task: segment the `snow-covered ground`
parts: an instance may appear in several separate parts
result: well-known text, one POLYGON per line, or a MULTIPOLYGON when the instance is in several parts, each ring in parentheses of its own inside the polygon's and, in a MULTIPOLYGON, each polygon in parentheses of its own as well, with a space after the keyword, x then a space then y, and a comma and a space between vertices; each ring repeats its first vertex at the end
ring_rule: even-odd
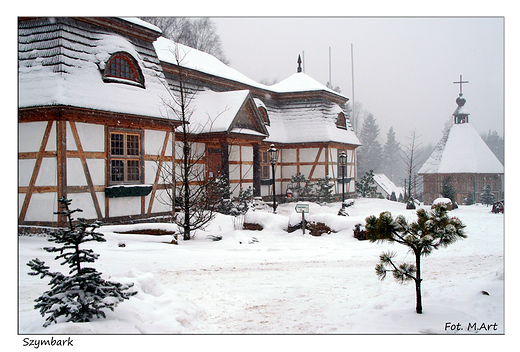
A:
POLYGON ((234 230, 233 218, 219 214, 206 231, 197 233, 195 239, 175 245, 169 244, 171 236, 134 235, 114 233, 126 226, 105 226, 100 229, 108 242, 102 243, 89 242, 87 246, 101 255, 95 265, 105 279, 120 282, 133 282, 137 294, 107 313, 107 318, 87 323, 58 323, 43 329, 44 318, 33 308, 35 299, 48 289, 48 280, 27 275, 29 260, 38 257, 54 270, 66 272, 67 268, 54 261, 53 256, 41 248, 52 245, 44 236, 19 236, 19 310, 18 333, 23 334, 214 334, 435 334, 504 334, 504 214, 491 214, 491 208, 482 205, 462 206, 449 214, 459 217, 466 226, 467 238, 422 259, 424 314, 415 314, 415 292, 413 283, 400 285, 389 276, 383 283, 377 279, 374 268, 382 251, 391 249, 399 254, 396 259, 413 262, 413 257, 403 246, 371 243, 353 238, 353 226, 368 217, 389 209, 393 215, 403 214, 411 220, 415 218, 415 210, 406 210, 404 204, 382 200, 358 199, 352 207, 347 208, 350 217, 338 217, 339 203, 322 206, 311 204, 307 219, 326 222, 337 232, 317 238, 299 231, 288 233, 282 229, 301 216, 294 212, 294 203, 279 206, 277 214, 257 210, 246 215, 246 221, 260 223, 265 227, 263 231, 234 230), (207 239, 209 234, 223 236, 221 242, 207 239))

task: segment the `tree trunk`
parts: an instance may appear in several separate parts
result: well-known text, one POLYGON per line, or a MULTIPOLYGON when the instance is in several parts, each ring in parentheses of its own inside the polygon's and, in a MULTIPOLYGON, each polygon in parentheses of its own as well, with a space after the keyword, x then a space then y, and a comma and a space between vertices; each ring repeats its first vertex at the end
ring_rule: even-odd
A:
POLYGON ((415 281, 416 291, 416 310, 417 314, 422 314, 422 301, 421 288, 421 284, 422 278, 421 280, 420 261, 421 251, 416 249, 415 253, 416 259, 416 270, 417 268, 415 281))

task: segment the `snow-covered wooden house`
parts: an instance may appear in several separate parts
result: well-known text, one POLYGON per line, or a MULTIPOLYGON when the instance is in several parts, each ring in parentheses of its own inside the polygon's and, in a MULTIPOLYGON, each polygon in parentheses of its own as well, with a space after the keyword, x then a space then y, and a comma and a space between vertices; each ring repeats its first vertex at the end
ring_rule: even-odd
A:
POLYGON ((64 221, 56 216, 58 198, 63 196, 74 199, 73 206, 83 209, 82 218, 98 219, 148 216, 170 210, 153 200, 162 191, 155 160, 161 158, 167 162, 172 162, 172 129, 181 124, 166 115, 162 100, 168 93, 163 83, 164 77, 153 43, 162 34, 159 29, 142 21, 107 17, 103 18, 19 18, 19 114, 18 118, 19 162, 19 224, 55 224, 64 221))
POLYGON ((159 201, 169 184, 161 178, 160 168, 180 162, 176 153, 179 147, 179 120, 168 107, 179 81, 179 69, 191 93, 190 139, 196 143, 205 156, 200 161, 209 179, 219 172, 227 176, 235 194, 242 188, 252 187, 256 196, 269 197, 273 187, 262 181, 271 178, 267 150, 272 143, 279 151, 276 172, 277 194, 284 194, 293 175, 299 172, 314 181, 325 176, 338 177, 338 154, 345 150, 348 154, 347 176, 353 179, 347 186, 347 192, 354 192, 355 148, 360 144, 350 124, 345 105, 349 98, 327 88, 302 72, 298 72, 276 85, 268 86, 257 83, 208 54, 175 43, 162 37, 160 29, 137 18, 19 18, 19 224, 55 225, 64 221, 52 213, 57 211, 57 199, 62 196, 72 198, 74 207, 83 208, 82 217, 112 222, 124 219, 155 216, 171 212, 170 207, 159 201))
MULTIPOLYGON (((198 127, 195 133, 206 144, 208 175, 215 173, 221 167, 228 178, 235 195, 242 188, 252 187, 255 196, 269 197, 272 193, 270 167, 267 151, 272 143, 279 151, 276 166, 276 191, 284 196, 290 184, 292 176, 301 173, 313 182, 328 175, 334 179, 338 179, 338 155, 344 150, 347 154, 346 178, 352 179, 346 186, 346 192, 354 194, 355 176, 355 148, 360 145, 347 115, 346 105, 348 98, 326 87, 301 71, 301 67, 297 67, 297 72, 277 84, 269 86, 257 83, 210 55, 175 43, 165 38, 160 38, 154 43, 169 84, 173 87, 177 86, 179 71, 178 66, 182 66, 182 75, 196 93, 192 107, 198 127), (220 106, 208 104, 212 100, 221 101, 220 106), (212 119, 211 125, 207 120, 212 119), (204 126, 201 130, 201 121, 204 126)), ((336 186, 336 193, 341 189, 336 186)))
POLYGON ((462 91, 456 101, 457 107, 453 115, 453 124, 434 149, 431 155, 419 170, 418 174, 423 177, 423 187, 424 203, 428 205, 441 196, 443 184, 446 180, 455 191, 455 201, 459 204, 464 204, 464 199, 471 195, 475 201, 479 201, 481 192, 485 186, 489 184, 496 200, 503 199, 503 182, 504 170, 503 166, 486 144, 475 129, 469 124, 469 114, 464 106, 466 101, 462 96, 462 91))

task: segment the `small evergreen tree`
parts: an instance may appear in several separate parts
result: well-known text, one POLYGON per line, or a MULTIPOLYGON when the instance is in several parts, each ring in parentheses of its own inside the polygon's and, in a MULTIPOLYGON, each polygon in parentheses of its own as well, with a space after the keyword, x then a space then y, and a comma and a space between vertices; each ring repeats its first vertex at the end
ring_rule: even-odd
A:
POLYGON ((362 177, 360 181, 356 181, 356 191, 360 197, 369 198, 380 198, 382 197, 381 193, 377 192, 377 186, 375 182, 374 177, 373 170, 369 170, 371 171, 366 172, 364 176, 362 177))
POLYGON ((395 191, 392 191, 391 195, 390 196, 390 200, 393 201, 397 201, 397 197, 396 196, 395 191))
POLYGON ((39 308, 42 316, 49 315, 43 326, 46 327, 52 323, 57 323, 57 318, 63 316, 67 317, 66 322, 88 322, 93 318, 106 317, 103 309, 107 308, 113 311, 116 305, 138 292, 126 292, 133 284, 124 285, 104 280, 96 269, 83 266, 83 263, 92 263, 100 256, 89 249, 80 248, 81 244, 89 241, 106 242, 102 234, 93 231, 100 226, 99 222, 89 225, 85 219, 79 218, 77 224, 73 224, 72 213, 81 212, 81 209, 69 210, 71 200, 61 197, 58 201, 64 210, 56 213, 65 215, 68 220, 69 229, 59 229, 49 234, 49 241, 63 245, 59 247, 45 247, 44 250, 51 253, 58 252, 55 260, 63 259, 62 265, 66 264, 70 267, 69 276, 65 275, 60 272, 51 272, 44 262, 37 258, 32 260, 27 265, 33 270, 27 274, 34 276, 41 275, 40 278, 51 277, 50 285, 52 290, 44 292, 36 301, 35 309, 39 308))
POLYGON ((473 198, 473 193, 469 192, 471 193, 468 193, 468 195, 465 199, 465 204, 467 205, 471 205, 475 204, 475 202, 473 198))
POLYGON ((222 214, 229 215, 232 211, 234 207, 231 197, 231 191, 229 183, 225 176, 220 176, 215 178, 209 183, 211 196, 215 201, 215 211, 222 214))
POLYGON ((319 202, 327 203, 331 203, 333 200, 333 190, 334 184, 331 177, 327 175, 325 178, 320 178, 316 184, 317 190, 316 190, 318 201, 319 202))
POLYGON ((291 183, 293 184, 293 188, 292 190, 297 193, 296 200, 302 200, 310 198, 312 195, 312 190, 313 186, 311 182, 301 173, 292 176, 291 179, 291 183))
POLYGON ((378 218, 372 215, 366 218, 366 237, 372 242, 395 242, 407 246, 415 256, 415 264, 402 263, 398 267, 394 262, 395 252, 385 252, 380 255, 380 263, 375 266, 376 274, 380 280, 384 280, 388 271, 393 272, 394 279, 399 283, 403 284, 408 281, 414 280, 416 291, 416 310, 417 314, 422 314, 421 275, 421 257, 430 255, 436 249, 450 245, 456 241, 467 237, 464 233, 465 226, 457 217, 448 217, 446 204, 440 203, 433 206, 431 213, 422 208, 417 211, 418 218, 416 222, 408 223, 405 217, 401 215, 394 219, 390 212, 382 212, 378 218))
POLYGON ((253 202, 252 204, 253 196, 253 191, 251 187, 247 188, 249 189, 244 190, 241 188, 239 192, 239 195, 236 200, 236 206, 234 207, 234 211, 231 215, 237 216, 238 215, 245 215, 249 209, 253 207, 253 202))
POLYGON ((495 197, 493 193, 491 191, 491 185, 489 184, 487 184, 483 189, 481 194, 480 195, 481 200, 482 204, 486 204, 488 206, 493 203, 495 197))
POLYGON ((458 207, 455 200, 455 195, 456 191, 451 185, 451 177, 447 177, 443 180, 442 191, 441 193, 444 198, 448 198, 450 199, 452 203, 453 209, 457 209, 458 207))

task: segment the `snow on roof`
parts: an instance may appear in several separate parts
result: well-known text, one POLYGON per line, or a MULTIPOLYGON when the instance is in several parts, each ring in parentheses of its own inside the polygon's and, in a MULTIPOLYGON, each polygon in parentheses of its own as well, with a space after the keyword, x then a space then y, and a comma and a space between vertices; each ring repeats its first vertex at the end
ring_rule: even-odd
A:
POLYGON ((159 37, 154 43, 155 48, 158 56, 161 61, 176 65, 178 60, 181 66, 187 68, 235 81, 247 84, 253 86, 263 88, 268 87, 252 80, 236 70, 223 63, 215 57, 209 54, 172 41, 163 37, 159 37))
POLYGON ((350 128, 339 128, 336 124, 338 113, 344 111, 335 103, 323 105, 302 103, 301 105, 278 108, 268 108, 268 113, 270 121, 270 126, 266 126, 270 135, 265 141, 275 143, 294 143, 317 142, 336 142, 354 145, 361 145, 354 131, 350 128))
POLYGON ((270 86, 259 83, 249 78, 238 71, 230 67, 223 63, 215 57, 206 53, 172 41, 163 37, 159 37, 154 43, 158 56, 161 61, 167 62, 176 65, 177 63, 176 57, 181 58, 180 62, 181 66, 238 82, 254 87, 278 93, 298 92, 324 90, 343 97, 344 96, 328 88, 304 73, 295 73, 279 83, 270 86))
POLYGON ((196 94, 191 101, 188 108, 193 112, 190 118, 190 133, 229 132, 233 132, 260 135, 265 135, 257 131, 235 128, 230 131, 231 126, 240 109, 244 104, 249 95, 249 90, 244 90, 220 92, 216 92, 209 90, 204 90, 196 94))
POLYGON ((448 135, 444 137, 434 150, 428 159, 419 171, 419 174, 442 173, 504 173, 504 167, 492 152, 474 128, 467 122, 462 124, 454 124, 450 129, 448 135))
POLYGON ((126 21, 143 27, 157 32, 162 34, 162 30, 158 27, 148 22, 142 20, 136 17, 117 17, 119 18, 126 21))
POLYGON ((313 91, 322 90, 330 92, 337 95, 342 95, 328 88, 303 72, 293 74, 284 80, 269 87, 269 89, 275 92, 281 93, 294 92, 313 91))
MULTIPOLYGON (((19 67, 18 72, 19 86, 19 108, 41 106, 64 105, 152 117, 165 118, 167 114, 162 100, 170 95, 161 81, 164 77, 156 58, 148 57, 125 38, 116 34, 93 32, 68 26, 65 18, 63 23, 57 24, 49 20, 51 27, 45 35, 46 40, 34 36, 34 31, 38 31, 38 27, 19 28, 19 67), (102 71, 107 61, 113 53, 121 51, 130 54, 138 64, 144 78, 144 87, 126 84, 103 82, 102 71), (52 47, 49 38, 62 43, 59 47, 52 47)), ((153 46, 150 50, 153 54, 153 46)))
POLYGON ((391 195, 393 191, 394 192, 397 198, 400 194, 404 194, 404 191, 402 187, 399 187, 394 184, 385 174, 379 173, 378 174, 374 174, 374 181, 389 195, 391 195))

